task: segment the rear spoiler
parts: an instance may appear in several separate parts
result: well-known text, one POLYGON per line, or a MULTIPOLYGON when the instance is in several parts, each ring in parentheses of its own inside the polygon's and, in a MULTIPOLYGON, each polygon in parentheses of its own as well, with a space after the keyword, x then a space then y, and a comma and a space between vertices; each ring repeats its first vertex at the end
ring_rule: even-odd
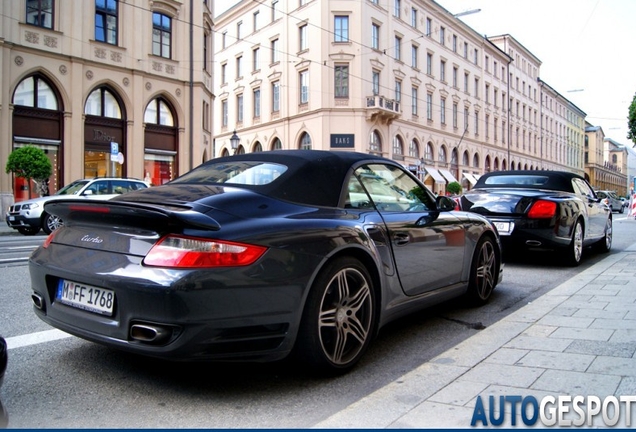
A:
POLYGON ((218 231, 221 225, 214 219, 200 212, 185 206, 181 207, 175 206, 166 207, 143 203, 108 201, 95 201, 79 199, 67 199, 48 202, 44 205, 44 209, 47 213, 55 215, 61 218, 66 226, 79 225, 112 225, 116 227, 127 226, 162 231, 178 228, 182 229, 186 227, 218 231))

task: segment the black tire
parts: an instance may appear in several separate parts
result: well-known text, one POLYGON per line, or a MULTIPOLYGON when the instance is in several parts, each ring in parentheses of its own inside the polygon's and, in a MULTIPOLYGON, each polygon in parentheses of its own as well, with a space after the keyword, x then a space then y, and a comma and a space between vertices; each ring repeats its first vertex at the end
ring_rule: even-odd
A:
POLYGON ((304 311, 295 348, 296 354, 316 372, 321 373, 335 374, 347 372, 358 362, 370 344, 376 329, 376 296, 372 279, 368 271, 358 260, 348 257, 341 257, 327 264, 318 276, 310 291, 304 311))
POLYGON ((39 228, 32 227, 28 226, 30 227, 21 227, 17 228, 18 232, 24 235, 30 236, 33 235, 37 234, 40 230, 39 228))
POLYGON ((53 231, 63 226, 63 221, 57 216, 46 213, 45 214, 42 220, 42 228, 44 232, 48 235, 53 231))
POLYGON ((622 214, 624 213, 624 208, 622 205, 619 210, 619 213, 622 214))
POLYGON ((565 251, 564 257, 564 261, 566 265, 574 267, 580 265, 583 253, 583 245, 584 237, 583 226, 580 220, 577 220, 573 229, 572 238, 570 243, 565 251))
POLYGON ((611 250, 613 234, 613 222, 611 217, 609 217, 606 222, 606 224, 603 238, 596 243, 596 250, 601 253, 607 253, 611 250))
POLYGON ((489 299, 498 281, 499 273, 499 269, 501 264, 499 255, 497 254, 494 242, 490 237, 486 236, 481 238, 475 248, 471 265, 469 283, 467 293, 467 299, 473 305, 477 306, 485 304, 489 299))

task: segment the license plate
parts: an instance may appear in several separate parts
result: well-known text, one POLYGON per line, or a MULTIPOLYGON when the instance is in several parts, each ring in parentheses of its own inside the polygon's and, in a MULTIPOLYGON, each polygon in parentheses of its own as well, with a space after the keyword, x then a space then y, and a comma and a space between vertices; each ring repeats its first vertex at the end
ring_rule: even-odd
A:
POLYGON ((9 216, 9 221, 15 221, 15 217, 13 216, 9 216))
POLYGON ((111 316, 113 312, 115 294, 112 290, 96 287, 62 279, 58 284, 58 288, 56 294, 56 300, 64 304, 81 309, 99 314, 111 316))
POLYGON ((512 231, 514 228, 514 224, 510 222, 493 222, 498 231, 501 235, 509 235, 512 231))

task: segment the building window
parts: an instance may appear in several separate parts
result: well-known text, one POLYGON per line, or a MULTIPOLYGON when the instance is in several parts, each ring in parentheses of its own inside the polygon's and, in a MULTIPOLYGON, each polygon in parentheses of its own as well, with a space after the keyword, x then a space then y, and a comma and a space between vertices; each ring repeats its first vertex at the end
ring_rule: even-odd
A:
POLYGON ((401 137, 399 136, 395 136, 393 140, 393 156, 403 156, 403 142, 401 137))
POLYGON ((277 81, 272 83, 272 112, 279 112, 280 110, 280 85, 279 81, 277 81))
POLYGON ((433 56, 431 53, 427 53, 427 58, 426 71, 427 75, 432 76, 432 68, 433 56))
POLYGON ((278 43, 278 39, 275 39, 271 41, 271 63, 277 63, 279 60, 278 43))
POLYGON ((349 42, 349 16, 335 16, 334 23, 334 42, 349 42))
POLYGON ((349 98, 349 65, 336 65, 334 72, 334 80, 335 84, 334 93, 336 98, 349 98))
POLYGON ((426 33, 425 33, 427 37, 431 37, 432 33, 432 22, 431 18, 426 18, 426 33))
POLYGON ((380 72, 374 70, 372 73, 372 87, 373 95, 379 95, 380 93, 380 72))
POLYGON ((396 80, 395 83, 395 99, 397 102, 401 102, 402 87, 402 83, 400 80, 396 80))
POLYGON ((242 56, 238 56, 236 59, 236 77, 237 79, 242 78, 243 75, 242 70, 242 56))
POLYGON ((412 90, 411 99, 412 111, 412 115, 417 117, 418 113, 418 87, 413 87, 412 90))
POLYGON ((401 0, 394 0, 394 9, 393 13, 394 17, 400 18, 401 14, 401 0))
POLYGON ((452 38, 452 48, 453 52, 457 53, 457 45, 458 39, 456 35, 453 35, 452 38))
POLYGON ((95 0, 95 41, 105 42, 113 45, 117 45, 118 2, 115 0, 95 0))
POLYGON ((441 60, 440 63, 440 81, 442 82, 446 82, 445 72, 446 66, 446 62, 443 60, 441 60))
POLYGON ((244 101, 243 94, 239 94, 238 96, 237 94, 237 120, 238 124, 243 122, 243 117, 244 101))
POLYGON ((467 131, 469 126, 469 114, 468 108, 464 108, 464 131, 467 131))
POLYGON ((221 41, 222 49, 225 49, 227 46, 227 31, 224 31, 221 36, 221 41))
POLYGON ((479 114, 476 110, 475 112, 474 129, 474 133, 476 136, 479 135, 479 114))
POLYGON ((221 72, 220 76, 221 82, 222 85, 227 84, 227 64, 225 63, 221 65, 221 72))
POLYGON ((51 29, 53 22, 53 16, 54 0, 27 0, 26 7, 26 22, 33 25, 51 29))
POLYGON ((259 27, 258 22, 259 15, 259 11, 255 11, 253 14, 253 31, 254 33, 258 31, 259 27))
POLYGON ((413 28, 417 28, 417 21, 418 13, 417 9, 413 8, 411 10, 411 25, 413 28))
POLYGON ((401 44, 402 40, 399 36, 395 36, 395 60, 401 60, 401 44))
POLYGON ((258 48, 254 48, 252 54, 252 58, 253 66, 252 71, 255 72, 259 70, 260 70, 259 59, 260 49, 258 48))
POLYGON ((237 41, 240 41, 242 38, 242 21, 238 21, 236 25, 236 37, 237 41))
POLYGON ((452 76, 453 84, 452 82, 453 88, 458 88, 458 69, 455 65, 453 68, 453 78, 452 76))
POLYGON ((428 142, 426 146, 425 153, 425 160, 432 162, 434 159, 434 155, 433 146, 431 142, 428 142))
POLYGON ((309 96, 309 80, 308 71, 306 70, 299 73, 299 91, 300 97, 299 104, 307 104, 309 96))
POLYGON ((36 76, 32 76, 21 81, 14 92, 13 103, 15 105, 45 109, 50 110, 58 110, 58 103, 57 98, 51 87, 42 79, 36 76))
POLYGON ((373 130, 370 135, 369 148, 370 153, 371 152, 377 153, 381 152, 381 139, 377 131, 373 130))
POLYGON ((412 45, 412 64, 411 66, 416 69, 418 68, 418 47, 414 45, 412 45))
POLYGON ((447 157, 446 148, 443 146, 440 147, 439 156, 439 162, 444 165, 447 163, 447 157))
POLYGON ((466 42, 464 42, 464 47, 463 52, 464 50, 463 55, 466 60, 468 57, 468 43, 466 42))
POLYGON ((272 22, 273 22, 280 18, 279 5, 279 4, 278 0, 273 0, 271 4, 271 16, 272 22))
POLYGON ((204 32, 203 39, 203 69, 204 71, 208 71, 209 67, 209 52, 210 32, 206 27, 206 31, 204 32))
POLYGON ((308 49, 307 41, 307 25, 305 24, 299 27, 299 51, 303 51, 308 49))
POLYGON ((112 92, 107 89, 102 87, 93 91, 87 98, 85 106, 85 114, 89 115, 112 118, 121 119, 122 115, 121 109, 119 103, 112 92))
POLYGON ((253 117, 255 118, 259 118, 261 114, 261 105, 260 88, 257 88, 253 90, 253 117))
POLYGON ((440 40, 439 38, 439 42, 443 47, 445 44, 445 29, 444 27, 440 27, 439 34, 440 40))
POLYGON ((452 118, 453 126, 456 130, 458 126, 458 103, 454 102, 453 104, 452 113, 452 118))
POLYGON ((372 24, 372 35, 371 33, 372 41, 372 48, 378 50, 379 48, 379 37, 380 29, 379 25, 375 24, 372 24))
POLYGON ((432 104, 433 96, 431 92, 427 93, 426 105, 427 111, 427 120, 432 120, 432 118, 433 102, 432 104))
POLYGON ((312 141, 310 136, 308 133, 304 132, 301 138, 300 143, 300 149, 303 150, 311 150, 312 146, 312 141))
POLYGON ((171 23, 171 18, 161 13, 153 12, 153 25, 152 48, 152 54, 166 58, 171 58, 171 36, 172 32, 171 23))
POLYGON ((160 98, 156 98, 148 104, 144 116, 144 123, 161 125, 168 126, 174 126, 174 118, 169 105, 166 101, 160 98))
POLYGON ((229 119, 228 116, 228 101, 226 100, 221 101, 222 107, 222 126, 227 128, 229 119))
POLYGON ((440 103, 440 120, 441 124, 445 125, 446 123, 445 113, 446 105, 446 100, 445 98, 441 98, 440 103))

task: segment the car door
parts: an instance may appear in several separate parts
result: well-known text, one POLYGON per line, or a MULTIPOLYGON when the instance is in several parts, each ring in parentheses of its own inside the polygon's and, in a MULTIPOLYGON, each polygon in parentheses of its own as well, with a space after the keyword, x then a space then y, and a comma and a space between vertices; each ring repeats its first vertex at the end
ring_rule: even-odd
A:
POLYGON ((424 187, 417 183, 409 173, 399 167, 379 163, 366 165, 356 170, 355 177, 359 182, 359 187, 365 194, 356 196, 368 196, 369 204, 379 212, 386 226, 397 271, 402 288, 407 295, 416 295, 454 284, 461 280, 465 245, 465 228, 451 212, 438 212, 433 195, 424 187))
POLYGON ((591 186, 585 181, 581 179, 574 178, 573 183, 575 190, 582 201, 582 211, 586 212, 587 220, 586 219, 587 226, 585 239, 597 239, 603 237, 608 214, 612 212, 601 202, 594 192, 591 186))

